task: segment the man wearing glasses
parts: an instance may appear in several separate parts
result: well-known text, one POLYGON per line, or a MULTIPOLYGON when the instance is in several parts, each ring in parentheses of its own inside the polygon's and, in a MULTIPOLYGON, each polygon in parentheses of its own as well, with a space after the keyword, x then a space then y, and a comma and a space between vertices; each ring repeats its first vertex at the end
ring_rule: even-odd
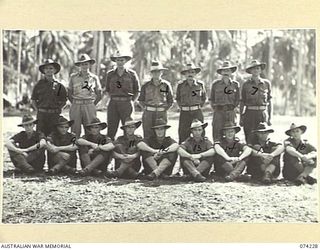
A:
POLYGON ((131 61, 131 56, 123 54, 118 51, 114 56, 111 56, 111 60, 116 63, 116 68, 112 70, 107 73, 106 82, 105 92, 107 92, 110 97, 110 101, 108 105, 107 112, 108 135, 113 141, 117 132, 120 120, 123 125, 127 117, 130 117, 134 109, 133 103, 137 100, 140 89, 140 85, 138 77, 135 71, 127 68, 126 69, 125 65, 130 59, 131 61))

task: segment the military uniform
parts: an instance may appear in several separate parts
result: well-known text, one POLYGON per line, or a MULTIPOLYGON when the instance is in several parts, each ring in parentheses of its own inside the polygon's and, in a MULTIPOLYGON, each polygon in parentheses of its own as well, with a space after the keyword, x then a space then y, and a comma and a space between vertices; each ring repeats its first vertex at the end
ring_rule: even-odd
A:
MULTIPOLYGON (((204 157, 200 158, 200 163, 196 168, 196 166, 193 161, 192 162, 189 158, 181 157, 181 164, 185 173, 188 172, 193 176, 195 176, 199 173, 204 176, 208 176, 211 167, 213 163, 213 156, 209 156, 211 157, 204 157)), ((186 151, 191 154, 199 154, 213 148, 213 145, 210 140, 206 137, 201 137, 200 141, 196 141, 193 137, 189 136, 180 146, 182 148, 186 151)))
MULTIPOLYGON (((139 152, 138 146, 136 145, 144 139, 141 136, 137 135, 133 135, 133 136, 129 138, 128 136, 124 135, 123 136, 119 136, 115 142, 114 143, 115 147, 114 151, 120 154, 134 154, 138 152, 139 152)), ((136 177, 141 167, 141 164, 140 157, 138 157, 127 163, 120 160, 121 159, 116 159, 115 162, 115 167, 118 172, 119 177, 120 176, 129 177, 136 177)))
POLYGON ((230 122, 235 123, 236 121, 236 114, 235 109, 239 104, 239 83, 230 79, 227 84, 222 80, 217 80, 212 84, 210 100, 214 110, 212 125, 213 129, 213 136, 214 140, 221 140, 221 130, 226 122, 230 122))
POLYGON ((201 108, 204 104, 206 100, 206 92, 205 87, 203 82, 198 80, 194 80, 192 84, 190 84, 185 80, 178 85, 176 95, 176 100, 180 108, 179 127, 179 142, 180 144, 188 138, 190 134, 190 126, 193 120, 197 119, 203 122, 204 118, 201 108))
POLYGON ((81 133, 81 124, 85 125, 89 123, 92 119, 96 117, 96 110, 95 101, 97 97, 95 91, 101 91, 101 86, 100 81, 98 76, 90 72, 86 75, 84 75, 80 72, 71 75, 69 85, 69 95, 71 95, 72 100, 72 104, 70 109, 70 113, 69 115, 71 120, 74 120, 74 123, 71 128, 71 131, 76 134, 77 138, 79 138, 81 133))
MULTIPOLYGON (((161 141, 155 136, 150 136, 152 137, 144 138, 143 142, 147 143, 146 144, 154 149, 161 149, 161 150, 165 149, 174 143, 176 143, 176 141, 169 136, 164 137, 162 141, 161 141)), ((169 152, 171 153, 166 153, 162 155, 159 159, 155 159, 158 166, 164 159, 167 159, 170 163, 170 165, 166 167, 164 171, 162 173, 166 175, 171 175, 174 166, 177 159, 177 153, 175 152, 169 152)), ((142 156, 143 160, 144 172, 146 174, 150 174, 154 169, 152 168, 154 167, 149 165, 146 160, 150 157, 153 157, 153 153, 152 153, 145 151, 141 151, 142 156)))
MULTIPOLYGON (((244 170, 246 166, 246 160, 242 160, 232 164, 233 163, 229 162, 223 157, 218 154, 216 154, 214 158, 214 162, 215 172, 218 176, 222 176, 224 177, 231 174, 233 179, 237 178, 244 170)), ((239 157, 242 153, 244 149, 246 146, 245 144, 240 142, 239 138, 235 137, 233 141, 229 141, 225 138, 223 138, 219 141, 215 141, 215 145, 218 144, 222 147, 227 155, 231 157, 239 157)))
MULTIPOLYGON (((50 160, 48 162, 50 170, 55 164, 59 164, 61 169, 65 168, 68 172, 75 172, 76 170, 76 150, 74 151, 60 151, 56 153, 52 153, 50 152, 49 151, 48 156, 50 160)), ((76 135, 68 132, 64 135, 59 134, 57 131, 52 132, 48 138, 47 136, 47 141, 48 141, 55 146, 66 146, 71 145, 76 143, 76 135)))
POLYGON ((47 137, 54 129, 54 125, 57 121, 61 112, 61 108, 66 104, 67 98, 67 92, 64 86, 60 83, 56 81, 51 82, 46 79, 41 79, 35 86, 32 93, 31 99, 35 101, 38 110, 37 115, 37 121, 38 119, 37 127, 37 131, 42 131, 47 137))
POLYGON ((120 76, 117 71, 117 69, 113 69, 107 73, 106 82, 106 92, 108 92, 110 96, 110 101, 108 105, 107 115, 108 131, 108 136, 113 139, 117 132, 120 120, 123 125, 126 118, 131 116, 134 109, 133 102, 133 97, 138 95, 140 89, 140 85, 137 74, 134 70, 128 69, 124 69, 124 73, 120 76))
MULTIPOLYGON (((90 148, 91 147, 87 146, 80 145, 79 148, 81 163, 83 169, 86 169, 85 168, 90 172, 97 170, 104 172, 107 170, 107 167, 110 162, 112 154, 112 151, 94 150, 93 154, 89 154, 89 150, 90 148)), ((86 140, 97 144, 104 145, 112 142, 111 138, 105 135, 99 134, 96 136, 94 136, 90 134, 85 134, 82 138, 86 140)))
POLYGON ((267 108, 269 100, 271 99, 271 85, 269 80, 260 78, 259 83, 255 83, 252 79, 250 79, 244 83, 242 88, 241 95, 242 101, 246 107, 245 113, 243 115, 243 123, 246 139, 247 141, 252 130, 256 129, 260 122, 267 122, 268 118, 267 108))
MULTIPOLYGON (((317 168, 316 167, 316 158, 314 158, 314 163, 309 163, 303 162, 297 157, 293 156, 286 152, 285 151, 283 158, 283 160, 284 164, 282 173, 284 178, 291 181, 295 180, 303 171, 305 167, 317 168)), ((290 146, 294 148, 300 153, 304 155, 308 154, 312 152, 316 152, 316 148, 305 140, 296 141, 296 140, 292 138, 287 138, 284 143, 285 147, 290 146)))
POLYGON ((138 100, 142 103, 145 107, 142 118, 144 137, 149 137, 154 135, 154 132, 151 127, 155 124, 156 119, 161 118, 167 122, 167 110, 172 106, 173 100, 172 88, 170 82, 166 81, 167 80, 160 79, 160 84, 156 86, 152 79, 145 83, 141 88, 141 92, 138 100))
MULTIPOLYGON (((267 165, 271 165, 271 164, 275 166, 275 169, 272 175, 275 178, 279 176, 280 172, 280 155, 277 156, 273 158, 271 162, 267 164, 264 163, 262 158, 258 156, 249 155, 247 162, 247 173, 251 175, 254 179, 258 179, 263 177, 264 176, 267 165)), ((258 151, 258 153, 271 153, 282 143, 278 143, 267 140, 265 144, 263 145, 260 144, 257 135, 253 134, 250 137, 250 139, 251 143, 247 145, 258 151)))
MULTIPOLYGON (((22 154, 9 150, 10 159, 16 168, 23 171, 29 171, 31 170, 42 171, 45 161, 45 151, 42 147, 42 149, 38 149, 27 153, 29 155, 26 157, 22 154)), ((24 130, 9 139, 12 140, 16 147, 23 149, 28 148, 34 145, 39 143, 41 139, 45 139, 43 132, 34 131, 30 138, 24 130)))

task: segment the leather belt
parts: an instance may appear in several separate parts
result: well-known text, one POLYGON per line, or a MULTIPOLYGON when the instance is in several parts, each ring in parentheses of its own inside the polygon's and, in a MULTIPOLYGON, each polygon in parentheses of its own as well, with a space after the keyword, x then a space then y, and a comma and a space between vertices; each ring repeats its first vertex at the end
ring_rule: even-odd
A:
POLYGON ((40 112, 51 113, 59 113, 62 111, 59 109, 52 109, 42 108, 38 108, 39 113, 40 112))
POLYGON ((266 110, 266 106, 247 106, 247 109, 250 110, 266 110))
POLYGON ((72 104, 90 104, 94 103, 94 100, 90 99, 79 100, 77 99, 73 99, 72 102, 72 104))
POLYGON ((115 97, 111 96, 111 100, 120 101, 131 101, 132 99, 132 97, 115 97))
POLYGON ((193 106, 182 106, 181 109, 183 111, 190 111, 199 110, 200 109, 200 105, 197 105, 193 106))
POLYGON ((218 111, 233 111, 235 108, 235 106, 231 104, 227 104, 225 105, 218 105, 214 106, 214 109, 218 111))
POLYGON ((161 111, 159 112, 165 111, 165 108, 161 107, 158 107, 146 106, 146 110, 148 111, 152 111, 156 112, 157 111, 161 111))

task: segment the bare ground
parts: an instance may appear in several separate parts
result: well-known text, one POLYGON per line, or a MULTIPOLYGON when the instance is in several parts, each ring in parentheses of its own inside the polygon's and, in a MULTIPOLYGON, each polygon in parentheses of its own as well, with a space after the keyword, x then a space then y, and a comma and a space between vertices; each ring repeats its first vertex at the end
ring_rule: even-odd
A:
MULTIPOLYGON (((36 176, 17 175, 12 172, 13 167, 8 158, 8 152, 4 149, 3 209, 2 223, 65 223, 96 222, 232 222, 285 222, 294 223, 318 221, 318 185, 295 186, 281 179, 269 186, 264 186, 257 183, 228 183, 208 181, 204 183, 183 182, 179 179, 163 180, 154 182, 144 181, 116 180, 88 177, 46 176, 41 174, 36 176)), ((272 137, 281 140, 285 138, 284 132, 292 121, 298 123, 301 118, 277 117, 275 128, 276 132, 272 137)), ((4 138, 8 138, 18 131, 16 125, 22 118, 12 117, 4 118, 4 138)), ((307 138, 316 145, 316 125, 315 118, 305 118, 301 120, 308 126, 307 138)), ((176 139, 177 118, 176 114, 172 114, 170 119, 172 128, 167 131, 176 139)), ((99 117, 104 120, 104 113, 99 113, 99 117)), ((211 131, 207 129, 208 137, 211 138, 211 131)))

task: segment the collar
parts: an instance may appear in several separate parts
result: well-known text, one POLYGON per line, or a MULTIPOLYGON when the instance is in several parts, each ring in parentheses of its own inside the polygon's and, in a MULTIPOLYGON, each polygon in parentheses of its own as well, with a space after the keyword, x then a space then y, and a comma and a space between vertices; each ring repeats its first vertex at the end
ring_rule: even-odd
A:
POLYGON ((52 81, 49 80, 45 77, 43 78, 45 82, 51 83, 58 82, 56 77, 53 76, 53 77, 52 81))
MULTIPOLYGON (((259 75, 258 79, 258 83, 263 83, 262 79, 259 75)), ((250 77, 251 83, 256 84, 255 80, 251 77, 251 79, 250 77)))
MULTIPOLYGON (((89 71, 88 73, 88 77, 93 77, 93 73, 89 71)), ((78 74, 80 77, 85 77, 80 70, 78 74)))
POLYGON ((185 83, 186 85, 191 86, 198 86, 197 80, 195 79, 192 80, 194 81, 190 84, 186 78, 185 83))
POLYGON ((150 81, 152 85, 153 84, 155 86, 159 86, 163 83, 163 79, 161 77, 159 80, 160 84, 158 85, 156 85, 153 79, 153 77, 150 81))
POLYGON ((233 82, 231 78, 228 79, 228 83, 225 83, 223 79, 221 77, 220 82, 220 84, 226 84, 224 85, 230 84, 231 86, 232 82, 233 82))
MULTIPOLYGON (((124 68, 124 73, 128 73, 129 71, 129 69, 125 67, 124 68)), ((118 74, 118 69, 117 66, 114 70, 115 73, 118 74)))

